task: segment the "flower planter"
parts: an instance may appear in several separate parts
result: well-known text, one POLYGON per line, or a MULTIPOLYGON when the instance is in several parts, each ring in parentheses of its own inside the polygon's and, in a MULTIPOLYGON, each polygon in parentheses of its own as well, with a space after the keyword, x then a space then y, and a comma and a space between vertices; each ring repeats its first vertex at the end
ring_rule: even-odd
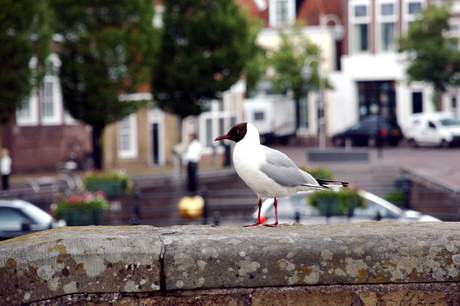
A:
POLYGON ((112 198, 121 196, 123 193, 124 186, 123 185, 123 181, 119 180, 121 181, 100 182, 93 182, 87 183, 86 189, 91 192, 101 191, 105 192, 108 198, 112 198))
POLYGON ((342 210, 339 206, 339 202, 337 200, 324 198, 326 199, 320 199, 320 197, 317 201, 317 208, 320 212, 322 215, 329 216, 341 216, 345 215, 343 209, 342 210))
POLYGON ((62 217, 66 222, 68 226, 75 226, 96 225, 100 225, 102 220, 103 210, 101 209, 96 209, 89 212, 85 212, 84 210, 78 209, 67 209, 62 211, 62 217))

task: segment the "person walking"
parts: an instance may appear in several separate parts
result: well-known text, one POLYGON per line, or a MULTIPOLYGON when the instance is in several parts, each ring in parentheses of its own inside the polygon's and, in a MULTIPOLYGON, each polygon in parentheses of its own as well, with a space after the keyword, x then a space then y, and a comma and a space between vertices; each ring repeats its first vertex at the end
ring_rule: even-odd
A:
POLYGON ((198 179, 197 174, 198 168, 198 164, 201 158, 202 152, 202 146, 201 142, 197 138, 197 134, 190 134, 190 142, 188 146, 186 151, 183 156, 183 160, 187 162, 188 178, 188 191, 195 195, 198 188, 198 179))
POLYGON ((0 161, 0 171, 2 175, 2 184, 3 190, 8 190, 9 188, 9 182, 8 182, 11 171, 12 160, 9 154, 9 150, 5 148, 5 149, 2 150, 2 155, 0 161))

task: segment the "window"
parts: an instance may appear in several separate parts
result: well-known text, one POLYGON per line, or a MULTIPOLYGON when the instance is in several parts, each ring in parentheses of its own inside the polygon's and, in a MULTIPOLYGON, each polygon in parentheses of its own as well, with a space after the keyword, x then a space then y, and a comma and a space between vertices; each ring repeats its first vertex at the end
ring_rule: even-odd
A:
POLYGON ((260 111, 261 112, 254 112, 254 119, 255 121, 264 120, 264 112, 260 111))
POLYGON ((18 126, 29 126, 38 125, 38 103, 37 90, 33 88, 31 96, 26 99, 23 103, 22 108, 17 111, 16 122, 18 126))
POLYGON ((380 51, 394 51, 395 47, 396 27, 397 15, 395 11, 396 4, 392 2, 391 3, 383 2, 378 5, 378 19, 377 25, 379 29, 378 34, 378 46, 380 51))
POLYGON ((449 22, 450 29, 448 33, 446 33, 446 37, 451 38, 455 38, 458 40, 455 42, 453 41, 451 42, 453 51, 454 50, 459 50, 460 32, 460 19, 458 18, 451 18, 450 17, 449 22))
POLYGON ((457 107, 457 97, 453 96, 451 100, 451 105, 452 109, 456 109, 457 107))
POLYGON ((53 85, 54 85, 52 80, 45 80, 42 90, 42 116, 45 118, 52 118, 54 115, 53 90, 53 85))
MULTIPOLYGON (((33 88, 32 93, 28 99, 23 104, 22 108, 17 111, 17 124, 20 126, 26 126, 37 125, 40 123, 44 125, 59 125, 63 123, 63 104, 58 73, 61 62, 56 54, 51 54, 47 59, 45 69, 46 73, 43 79, 43 85, 38 88, 33 88)), ((37 59, 32 59, 29 65, 32 69, 36 68, 37 59)))
POLYGON ((423 112, 423 105, 422 92, 413 92, 412 95, 412 112, 415 113, 419 113, 423 112))
POLYGON ((420 2, 417 2, 413 3, 409 3, 409 6, 408 11, 409 15, 413 15, 418 13, 421 10, 422 6, 420 2))
POLYGON ((287 24, 289 20, 288 17, 288 2, 286 1, 281 0, 276 2, 276 23, 280 25, 282 25, 287 24))
POLYGON ((63 123, 63 105, 60 87, 60 82, 58 76, 58 68, 61 63, 56 54, 52 54, 47 60, 46 67, 46 74, 43 80, 43 84, 40 89, 40 117, 42 125, 59 125, 63 123))
POLYGON ((270 0, 269 19, 269 25, 273 27, 288 25, 295 23, 295 0, 270 0))
POLYGON ((424 5, 423 5, 422 1, 418 0, 409 0, 404 7, 404 12, 405 30, 407 31, 412 23, 412 22, 416 20, 417 16, 417 15, 422 9, 424 5))
POLYGON ((367 17, 367 6, 363 5, 359 5, 355 6, 355 17, 367 17))
POLYGON ((359 51, 363 52, 368 50, 368 24, 356 24, 355 27, 356 40, 355 41, 355 51, 359 51))
POLYGON ((137 139, 137 114, 132 114, 118 122, 118 157, 122 159, 129 158, 135 158, 138 156, 137 139))
POLYGON ((358 1, 350 1, 350 19, 351 41, 352 51, 356 53, 367 52, 369 49, 369 34, 370 14, 369 9, 368 2, 358 1))

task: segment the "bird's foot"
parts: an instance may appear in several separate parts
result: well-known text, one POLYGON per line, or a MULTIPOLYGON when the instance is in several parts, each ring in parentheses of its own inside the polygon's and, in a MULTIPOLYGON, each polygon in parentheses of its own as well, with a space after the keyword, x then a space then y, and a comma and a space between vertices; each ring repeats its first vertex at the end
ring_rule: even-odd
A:
POLYGON ((271 227, 277 227, 278 226, 278 222, 276 222, 272 224, 264 224, 264 226, 271 227))
POLYGON ((256 222, 256 223, 248 225, 244 225, 243 227, 248 227, 257 226, 263 224, 260 222, 256 222))

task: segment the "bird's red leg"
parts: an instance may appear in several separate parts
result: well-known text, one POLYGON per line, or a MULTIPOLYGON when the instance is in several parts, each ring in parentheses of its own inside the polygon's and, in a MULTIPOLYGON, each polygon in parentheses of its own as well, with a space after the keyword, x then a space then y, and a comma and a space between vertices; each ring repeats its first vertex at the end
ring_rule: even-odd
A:
POLYGON ((260 216, 262 203, 261 198, 259 198, 258 205, 258 218, 256 223, 250 225, 246 225, 243 227, 247 227, 254 226, 262 224, 260 220, 260 216))
POLYGON ((278 225, 277 207, 277 201, 275 196, 274 200, 275 214, 275 223, 271 224, 264 224, 264 226, 275 227, 278 225))

